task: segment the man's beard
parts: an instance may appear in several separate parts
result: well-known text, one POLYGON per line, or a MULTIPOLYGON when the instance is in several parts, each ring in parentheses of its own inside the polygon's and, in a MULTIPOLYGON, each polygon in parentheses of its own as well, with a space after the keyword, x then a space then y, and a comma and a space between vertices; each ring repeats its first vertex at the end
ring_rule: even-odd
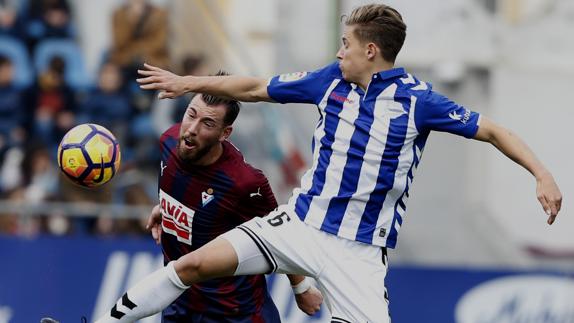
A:
POLYGON ((214 145, 208 145, 201 148, 195 147, 196 151, 191 153, 191 155, 189 151, 185 151, 185 148, 181 149, 181 141, 179 141, 177 145, 177 149, 178 157, 184 162, 190 164, 195 164, 205 156, 210 151, 213 146, 214 145))

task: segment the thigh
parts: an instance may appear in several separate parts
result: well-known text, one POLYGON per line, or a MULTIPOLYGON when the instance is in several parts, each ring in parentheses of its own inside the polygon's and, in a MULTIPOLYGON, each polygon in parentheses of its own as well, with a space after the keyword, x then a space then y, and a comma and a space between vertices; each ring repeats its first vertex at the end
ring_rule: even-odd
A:
MULTIPOLYGON (((333 241, 329 243, 330 249, 326 252, 331 256, 327 257, 327 265, 317 280, 325 294, 332 316, 333 322, 355 322, 386 323, 390 322, 388 311, 388 300, 384 282, 387 270, 386 261, 386 253, 384 249, 344 239, 329 234, 326 239, 333 241)), ((328 235, 321 232, 322 235, 328 235)))
POLYGON ((281 208, 264 217, 253 219, 237 227, 247 233, 257 244, 264 255, 268 258, 272 268, 271 272, 298 274, 314 277, 321 271, 324 263, 322 260, 323 255, 321 246, 315 239, 315 233, 317 230, 302 222, 291 210, 281 208))

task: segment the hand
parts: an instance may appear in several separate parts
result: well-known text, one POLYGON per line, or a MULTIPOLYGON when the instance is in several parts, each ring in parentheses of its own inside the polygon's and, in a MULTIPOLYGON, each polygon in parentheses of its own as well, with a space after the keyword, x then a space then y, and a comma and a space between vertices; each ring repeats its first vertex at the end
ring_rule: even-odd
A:
POLYGON ((151 90, 159 90, 158 99, 170 98, 174 98, 182 95, 186 93, 185 86, 185 80, 183 76, 180 76, 166 70, 144 63, 145 69, 138 69, 138 74, 144 77, 135 80, 140 84, 140 89, 151 90))
POLYGON ((320 310, 320 306, 323 301, 323 295, 316 287, 312 286, 306 292, 296 295, 295 296, 296 301, 299 308, 304 312, 309 315, 313 315, 320 310))
POLYGON ((150 230, 153 238, 155 240, 156 244, 160 244, 161 242, 161 232, 162 234, 161 220, 162 220, 159 203, 158 205, 154 206, 149 217, 146 225, 146 229, 150 230))
POLYGON ((537 197, 543 208, 545 212, 549 217, 547 222, 550 226, 554 222, 557 215, 561 208, 562 200, 562 195, 554 179, 550 173, 545 173, 544 175, 537 179, 537 190, 536 188, 537 197))

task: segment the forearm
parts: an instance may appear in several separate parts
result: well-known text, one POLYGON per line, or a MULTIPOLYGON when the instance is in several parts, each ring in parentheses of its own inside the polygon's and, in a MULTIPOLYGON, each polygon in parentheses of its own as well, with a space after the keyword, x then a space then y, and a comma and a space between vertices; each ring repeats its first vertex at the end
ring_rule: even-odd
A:
POLYGON ((538 179, 549 174, 548 170, 544 166, 539 160, 533 152, 523 140, 511 131, 495 124, 489 120, 484 120, 486 130, 479 130, 479 132, 475 138, 482 141, 489 142, 506 156, 518 164, 522 166, 538 179))
POLYGON ((305 276, 301 275, 287 274, 287 276, 290 282, 291 286, 294 286, 298 284, 305 279, 305 276))
POLYGON ((313 287, 313 286, 310 281, 305 276, 299 275, 287 274, 288 278, 294 294, 297 296, 307 292, 307 291, 313 287))
POLYGON ((186 92, 196 92, 229 98, 244 102, 248 102, 271 101, 267 93, 266 85, 268 81, 262 78, 250 77, 245 77, 232 75, 230 76, 206 76, 202 77, 192 76, 184 76, 186 92))

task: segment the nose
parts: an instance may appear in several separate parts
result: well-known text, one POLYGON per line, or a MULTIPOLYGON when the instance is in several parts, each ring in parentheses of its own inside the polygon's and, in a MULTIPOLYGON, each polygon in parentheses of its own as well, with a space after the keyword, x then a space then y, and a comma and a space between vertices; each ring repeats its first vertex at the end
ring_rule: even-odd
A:
POLYGON ((198 124, 199 126, 199 122, 195 121, 192 121, 188 123, 187 126, 185 130, 185 134, 191 136, 197 136, 199 129, 198 124))
POLYGON ((343 49, 344 48, 340 47, 336 55, 337 58, 341 60, 343 59, 343 49))

